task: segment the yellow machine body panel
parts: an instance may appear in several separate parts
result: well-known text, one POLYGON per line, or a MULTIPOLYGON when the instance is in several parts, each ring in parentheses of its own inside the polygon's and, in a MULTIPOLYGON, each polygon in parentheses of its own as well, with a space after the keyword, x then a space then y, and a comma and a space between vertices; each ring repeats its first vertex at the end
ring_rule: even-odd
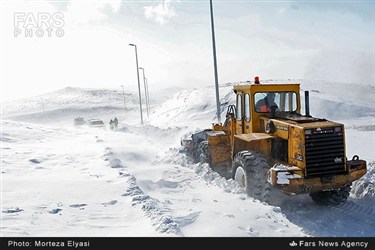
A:
POLYGON ((231 155, 230 142, 229 136, 222 131, 217 131, 213 131, 207 132, 208 138, 207 136, 209 148, 208 146, 208 148, 211 158, 211 164, 216 166, 219 165, 227 163, 227 161, 231 159, 231 155))
POLYGON ((273 136, 263 133, 252 133, 250 134, 245 134, 235 135, 234 138, 234 151, 233 153, 234 155, 241 151, 250 149, 255 151, 260 152, 265 155, 269 155, 270 154, 271 146, 271 138, 273 138, 273 136))

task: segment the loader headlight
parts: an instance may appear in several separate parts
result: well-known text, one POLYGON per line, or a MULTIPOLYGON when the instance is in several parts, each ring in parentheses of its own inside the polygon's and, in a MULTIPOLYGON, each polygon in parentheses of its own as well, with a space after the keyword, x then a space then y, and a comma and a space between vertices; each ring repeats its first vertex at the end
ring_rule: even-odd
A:
POLYGON ((305 130, 305 135, 311 135, 312 133, 313 132, 309 129, 307 130, 305 130))
POLYGON ((336 132, 341 132, 342 131, 342 127, 335 127, 334 130, 336 132))

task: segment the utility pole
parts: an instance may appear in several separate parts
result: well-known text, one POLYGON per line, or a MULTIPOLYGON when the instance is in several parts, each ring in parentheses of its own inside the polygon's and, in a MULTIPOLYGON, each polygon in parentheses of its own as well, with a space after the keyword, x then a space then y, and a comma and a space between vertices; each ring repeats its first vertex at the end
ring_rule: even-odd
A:
POLYGON ((212 4, 212 0, 210 0, 210 4, 211 20, 212 39, 213 50, 214 68, 215 83, 216 95, 216 99, 217 113, 218 123, 221 123, 220 101, 219 95, 218 76, 217 69, 216 50, 215 39, 214 24, 213 9, 212 4))
POLYGON ((122 85, 121 85, 123 92, 123 96, 124 108, 125 112, 126 111, 126 107, 125 98, 124 86, 122 85))
POLYGON ((147 93, 147 97, 148 107, 150 111, 150 102, 149 95, 148 84, 148 80, 149 79, 145 78, 146 86, 147 93))
POLYGON ((140 68, 143 72, 144 88, 145 92, 145 96, 146 106, 147 116, 149 116, 149 111, 148 106, 149 108, 148 101, 147 93, 146 84, 146 80, 145 75, 144 68, 140 67, 139 70, 140 68))
POLYGON ((137 50, 137 46, 134 44, 129 44, 130 46, 134 46, 135 48, 136 62, 137 74, 138 86, 139 98, 140 110, 141 120, 141 124, 143 124, 143 120, 142 107, 141 92, 140 87, 139 70, 138 61, 137 50))

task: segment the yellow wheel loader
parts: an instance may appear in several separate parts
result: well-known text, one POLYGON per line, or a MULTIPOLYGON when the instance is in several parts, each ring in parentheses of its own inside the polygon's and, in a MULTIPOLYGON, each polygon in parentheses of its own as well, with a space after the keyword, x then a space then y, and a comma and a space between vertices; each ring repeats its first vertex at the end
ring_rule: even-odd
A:
POLYGON ((346 201, 349 196, 352 182, 362 177, 367 172, 366 161, 362 160, 356 155, 348 160, 346 155, 345 140, 345 132, 343 124, 311 116, 309 109, 309 92, 305 90, 305 115, 301 114, 300 84, 296 83, 290 84, 261 84, 256 76, 254 83, 234 85, 234 93, 236 97, 236 104, 228 106, 225 123, 213 123, 211 128, 192 134, 190 138, 181 140, 181 144, 190 156, 197 162, 207 162, 211 168, 227 179, 231 178, 238 182, 250 196, 265 202, 269 201, 271 191, 276 188, 288 195, 303 194, 308 193, 317 204, 326 205, 338 205, 346 201))

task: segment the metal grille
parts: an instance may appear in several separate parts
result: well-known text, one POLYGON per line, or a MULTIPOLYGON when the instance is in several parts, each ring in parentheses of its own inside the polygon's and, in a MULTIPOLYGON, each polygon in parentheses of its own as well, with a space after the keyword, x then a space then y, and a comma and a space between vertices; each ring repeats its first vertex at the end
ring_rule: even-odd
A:
POLYGON ((306 168, 306 177, 313 177, 326 176, 336 174, 345 173, 345 163, 344 140, 342 132, 336 132, 334 128, 324 128, 320 129, 313 129, 309 135, 305 135, 305 146, 306 168))

